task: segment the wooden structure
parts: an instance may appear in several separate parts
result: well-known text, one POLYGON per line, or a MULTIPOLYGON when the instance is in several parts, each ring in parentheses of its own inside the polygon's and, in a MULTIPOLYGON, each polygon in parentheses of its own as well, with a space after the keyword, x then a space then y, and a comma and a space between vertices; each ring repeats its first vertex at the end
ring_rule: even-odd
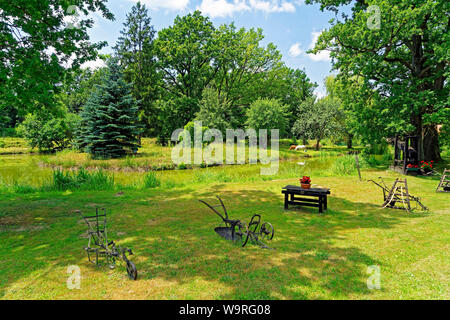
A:
MULTIPOLYGON (((394 151, 395 149, 394 157, 393 170, 397 171, 403 174, 408 174, 408 165, 419 165, 419 155, 418 151, 419 145, 419 140, 418 136, 406 136, 402 138, 400 136, 396 136, 394 140, 394 151)), ((421 171, 417 170, 416 172, 418 173, 421 171)))
POLYGON ((319 213, 323 213, 324 210, 327 210, 327 206, 328 202, 326 197, 331 193, 329 189, 312 188, 310 189, 302 189, 301 187, 289 185, 283 188, 282 192, 285 196, 284 209, 287 210, 289 209, 289 205, 297 205, 302 206, 315 207, 319 208, 319 213))
POLYGON ((378 183, 372 180, 368 180, 383 189, 383 194, 384 202, 382 206, 384 208, 398 209, 405 210, 410 213, 411 209, 411 202, 415 202, 419 206, 425 211, 429 209, 422 204, 419 198, 412 196, 409 192, 407 183, 407 179, 396 179, 393 186, 389 189, 384 182, 384 180, 380 177, 381 184, 378 183))
POLYGON ((450 170, 445 169, 442 176, 439 184, 436 190, 436 192, 446 192, 450 193, 450 170))

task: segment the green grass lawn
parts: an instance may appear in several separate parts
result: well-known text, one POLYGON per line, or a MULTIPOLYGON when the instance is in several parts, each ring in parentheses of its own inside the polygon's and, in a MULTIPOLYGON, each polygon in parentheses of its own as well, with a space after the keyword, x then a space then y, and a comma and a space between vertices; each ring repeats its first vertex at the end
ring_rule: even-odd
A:
MULTIPOLYGON (((123 195, 117 195, 118 190, 91 192, 59 192, 22 194, 4 193, 0 198, 0 299, 449 299, 449 234, 450 220, 449 194, 434 193, 439 178, 408 177, 410 192, 420 197, 431 210, 427 213, 417 210, 410 214, 399 210, 381 209, 382 191, 368 182, 359 182, 356 175, 338 177, 312 176, 313 183, 332 188, 328 211, 320 216, 315 209, 283 210, 282 187, 288 184, 298 184, 297 178, 276 177, 272 180, 194 180, 195 169, 176 173, 185 183, 173 186, 139 190, 125 189, 123 195), (123 263, 114 270, 89 264, 83 248, 87 243, 85 226, 75 210, 94 214, 96 206, 110 209, 109 237, 132 248, 135 254, 132 258, 140 272, 138 281, 128 281, 123 263), (232 217, 248 221, 255 212, 274 225, 276 235, 270 245, 276 250, 264 250, 255 245, 240 248, 220 238, 213 230, 220 220, 197 200, 212 200, 216 194, 222 197, 232 217), (74 264, 82 268, 81 290, 67 290, 67 267, 74 264), (367 266, 378 265, 381 269, 381 290, 367 289, 367 266)), ((382 176, 390 183, 399 175, 391 171, 367 170, 362 172, 365 180, 382 176)))

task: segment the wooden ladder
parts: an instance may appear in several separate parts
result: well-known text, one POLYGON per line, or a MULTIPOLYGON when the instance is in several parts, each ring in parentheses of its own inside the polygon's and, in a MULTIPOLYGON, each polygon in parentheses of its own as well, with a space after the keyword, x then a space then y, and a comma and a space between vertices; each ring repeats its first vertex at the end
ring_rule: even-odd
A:
POLYGON ((443 173, 442 177, 438 186, 436 190, 436 192, 450 192, 450 190, 446 190, 443 188, 450 188, 450 178, 446 178, 449 176, 450 176, 450 170, 445 169, 443 173))
POLYGON ((411 205, 410 200, 411 198, 408 190, 407 179, 405 178, 404 180, 400 179, 396 179, 394 184, 389 193, 385 197, 385 201, 383 205, 383 208, 401 209, 410 212, 411 210, 411 205))

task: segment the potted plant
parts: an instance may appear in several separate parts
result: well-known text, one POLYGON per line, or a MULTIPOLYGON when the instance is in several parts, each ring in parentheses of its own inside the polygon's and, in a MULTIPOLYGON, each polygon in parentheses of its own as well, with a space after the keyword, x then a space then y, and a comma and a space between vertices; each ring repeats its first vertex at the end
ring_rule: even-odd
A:
POLYGON ((302 189, 310 189, 311 187, 311 181, 310 177, 305 176, 304 175, 302 179, 300 179, 300 181, 302 189))
POLYGON ((419 170, 419 166, 418 165, 408 164, 407 167, 408 171, 417 171, 419 170))
POLYGON ((421 161, 421 166, 422 170, 426 173, 428 173, 432 171, 434 162, 432 161, 426 162, 428 161, 421 161))

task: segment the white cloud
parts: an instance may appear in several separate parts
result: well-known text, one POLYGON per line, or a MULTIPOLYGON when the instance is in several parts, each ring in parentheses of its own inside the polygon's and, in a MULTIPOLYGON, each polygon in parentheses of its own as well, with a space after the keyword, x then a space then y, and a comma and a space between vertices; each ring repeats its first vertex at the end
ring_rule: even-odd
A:
MULTIPOLYGON (((144 4, 148 7, 154 9, 165 9, 177 11, 186 9, 190 1, 191 0, 140 0, 143 5, 144 4)), ((131 0, 137 3, 139 0, 131 0)))
MULTIPOLYGON (((312 60, 317 62, 318 61, 329 61, 331 60, 329 51, 327 50, 323 50, 315 54, 308 54, 308 57, 312 60)), ((315 46, 317 42, 320 35, 321 35, 322 31, 318 32, 313 32, 311 33, 312 41, 309 47, 309 49, 313 49, 315 46)))
POLYGON ((295 12, 296 9, 294 4, 292 2, 273 0, 269 1, 259 0, 249 0, 250 4, 250 5, 253 9, 262 11, 266 13, 279 12, 295 12))
POLYGON ((203 13, 211 17, 223 17, 232 16, 236 12, 247 11, 251 8, 246 4, 246 1, 239 0, 235 0, 231 3, 225 0, 203 0, 198 9, 203 13))
POLYGON ((296 12, 296 6, 303 4, 303 0, 295 0, 291 1, 283 0, 202 0, 201 4, 196 8, 203 13, 214 18, 215 17, 223 17, 232 16, 234 13, 246 11, 251 11, 255 12, 258 11, 266 13, 296 12))
POLYGON ((289 54, 290 56, 295 57, 296 57, 302 54, 303 52, 303 51, 300 46, 300 43, 296 42, 298 43, 296 43, 290 47, 289 54))
POLYGON ((93 69, 101 68, 106 66, 106 65, 105 61, 99 58, 98 59, 93 61, 89 61, 81 65, 81 68, 84 69, 90 68, 93 69))

